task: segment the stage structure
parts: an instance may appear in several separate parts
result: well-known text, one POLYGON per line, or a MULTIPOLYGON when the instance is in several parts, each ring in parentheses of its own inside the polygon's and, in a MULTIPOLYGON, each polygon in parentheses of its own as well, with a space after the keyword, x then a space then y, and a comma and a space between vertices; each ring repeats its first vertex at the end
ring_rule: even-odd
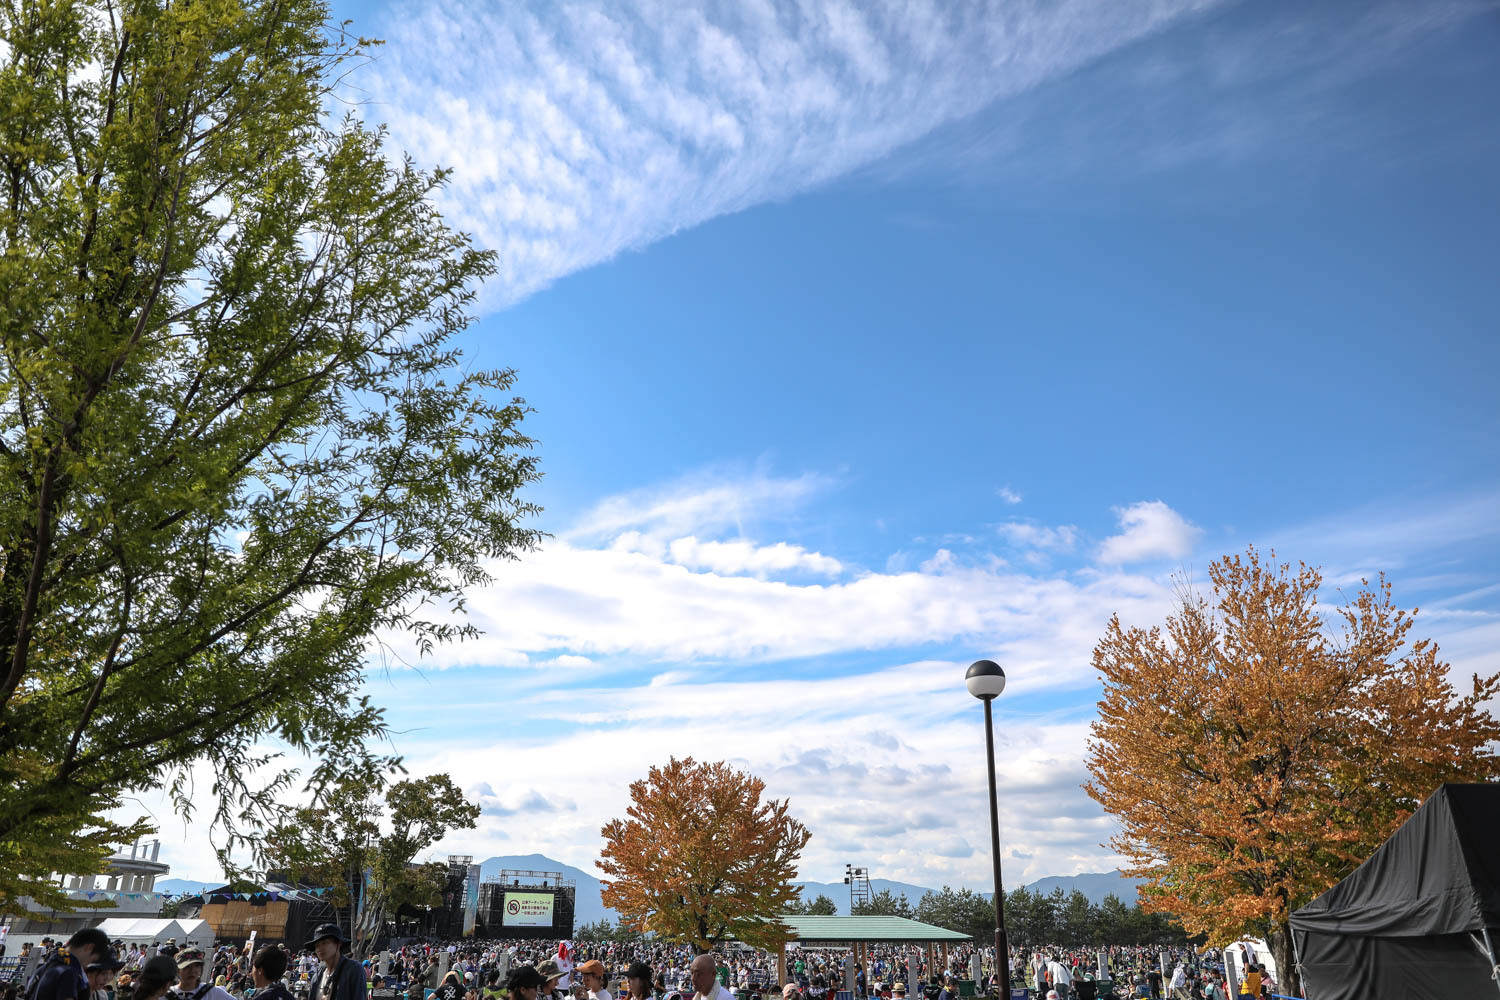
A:
POLYGON ((473 936, 475 931, 479 896, 480 866, 473 864, 472 856, 449 855, 447 866, 447 875, 443 890, 441 909, 433 912, 436 933, 439 937, 450 939, 473 936))
POLYGON ((574 933, 576 893, 576 883, 559 872, 550 872, 506 869, 479 885, 477 931, 481 937, 508 939, 541 938, 570 939, 574 933))

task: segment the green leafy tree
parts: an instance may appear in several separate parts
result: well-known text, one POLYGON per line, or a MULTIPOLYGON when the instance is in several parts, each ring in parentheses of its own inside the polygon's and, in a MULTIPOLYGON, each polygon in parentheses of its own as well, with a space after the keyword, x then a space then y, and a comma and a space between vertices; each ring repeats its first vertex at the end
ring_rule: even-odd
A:
POLYGON ((414 861, 452 830, 473 828, 481 810, 466 800, 447 773, 394 782, 380 798, 377 792, 385 783, 346 781, 335 787, 325 802, 298 810, 266 833, 266 863, 295 882, 319 882, 337 888, 329 900, 345 910, 344 926, 350 927, 355 953, 363 956, 399 908, 439 906, 447 875, 446 865, 433 862, 419 864, 414 861), (363 902, 355 916, 355 903, 362 898, 363 902))
POLYGON ((836 903, 826 894, 820 894, 807 904, 806 914, 811 915, 823 915, 828 916, 837 915, 838 911, 836 903))
POLYGON ((992 940, 995 926, 995 913, 991 900, 972 890, 961 888, 957 890, 945 885, 941 890, 924 894, 914 910, 914 919, 972 936, 977 941, 992 940))
MULTIPOLYGON (((1021 886, 1006 894, 1004 906, 1007 938, 1019 945, 1028 946, 1044 943, 1044 939, 1041 935, 1038 926, 1038 914, 1039 898, 1025 886, 1021 886)), ((987 940, 994 933, 991 927, 986 937, 975 940, 987 940)))
POLYGON ((1129 936, 1133 908, 1127 906, 1117 895, 1109 893, 1097 909, 1096 918, 1098 925, 1096 941, 1112 944, 1132 944, 1136 942, 1129 936))
POLYGON ((786 912, 790 914, 803 915, 837 915, 837 906, 832 899, 825 894, 819 894, 815 899, 805 901, 800 898, 789 906, 786 912))
POLYGON ((1086 944, 1100 940, 1095 936, 1098 930, 1098 915, 1094 906, 1082 892, 1075 889, 1067 897, 1059 912, 1059 924, 1060 938, 1063 943, 1076 946, 1086 944))
POLYGON ((889 889, 883 889, 873 893, 869 902, 862 901, 855 904, 852 911, 854 915, 881 915, 911 918, 915 911, 905 896, 896 894, 889 889))
POLYGON ((331 22, 324 0, 62 0, 0 5, 0 418, 0 910, 52 901, 52 871, 97 871, 109 846, 140 832, 140 826, 107 822, 103 813, 129 791, 167 783, 183 811, 190 809, 189 765, 204 766, 217 790, 216 840, 227 852, 257 834, 299 780, 318 790, 370 764, 386 723, 359 691, 372 648, 392 657, 471 633, 461 616, 464 590, 485 580, 487 560, 513 556, 535 543, 520 490, 538 476, 509 370, 467 370, 452 345, 495 258, 446 226, 430 200, 445 174, 422 172, 384 148, 383 133, 324 116, 341 78, 368 49, 331 22), (267 745, 316 762, 299 775, 267 745))

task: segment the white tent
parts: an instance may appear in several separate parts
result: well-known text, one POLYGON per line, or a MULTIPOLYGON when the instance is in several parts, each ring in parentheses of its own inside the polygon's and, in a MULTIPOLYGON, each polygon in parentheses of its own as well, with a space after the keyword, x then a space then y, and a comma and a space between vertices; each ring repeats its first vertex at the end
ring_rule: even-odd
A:
POLYGON ((122 941, 128 944, 162 945, 173 938, 179 946, 191 946, 207 949, 213 945, 214 931, 207 921, 199 919, 123 918, 107 918, 98 925, 113 941, 122 941))

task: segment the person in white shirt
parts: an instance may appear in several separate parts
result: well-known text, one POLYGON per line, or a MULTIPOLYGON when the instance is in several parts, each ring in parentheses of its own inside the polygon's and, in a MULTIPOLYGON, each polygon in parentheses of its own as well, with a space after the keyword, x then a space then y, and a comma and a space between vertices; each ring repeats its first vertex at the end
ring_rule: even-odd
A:
POLYGON ((178 967, 178 986, 167 995, 178 1000, 233 1000, 230 994, 224 989, 204 980, 205 957, 203 951, 189 950, 181 950, 175 956, 178 967))
POLYGON ((575 971, 581 980, 581 992, 575 987, 575 996, 585 996, 590 1000, 614 1000, 611 994, 607 989, 605 983, 606 969, 600 961, 593 959, 575 967, 575 971))
POLYGON ((688 970, 695 990, 694 1000, 734 1000, 733 995, 718 981, 716 960, 713 955, 705 953, 694 958, 688 970))
POLYGON ((1185 966, 1180 960, 1175 966, 1168 987, 1169 995, 1175 1000, 1188 1000, 1189 996, 1185 966))
POLYGON ((1067 967, 1054 957, 1049 957, 1047 964, 1047 969, 1052 978, 1052 987, 1058 994, 1064 1000, 1070 996, 1071 974, 1067 967))

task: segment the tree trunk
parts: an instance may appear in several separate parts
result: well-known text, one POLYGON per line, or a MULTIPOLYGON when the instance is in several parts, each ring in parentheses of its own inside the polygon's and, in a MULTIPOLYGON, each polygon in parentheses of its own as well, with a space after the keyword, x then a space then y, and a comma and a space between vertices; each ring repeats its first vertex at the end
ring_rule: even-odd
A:
POLYGON ((1291 938, 1290 920, 1282 920, 1272 923, 1268 940, 1268 944, 1277 965, 1278 992, 1288 996, 1304 996, 1300 976, 1300 970, 1296 967, 1291 938))

